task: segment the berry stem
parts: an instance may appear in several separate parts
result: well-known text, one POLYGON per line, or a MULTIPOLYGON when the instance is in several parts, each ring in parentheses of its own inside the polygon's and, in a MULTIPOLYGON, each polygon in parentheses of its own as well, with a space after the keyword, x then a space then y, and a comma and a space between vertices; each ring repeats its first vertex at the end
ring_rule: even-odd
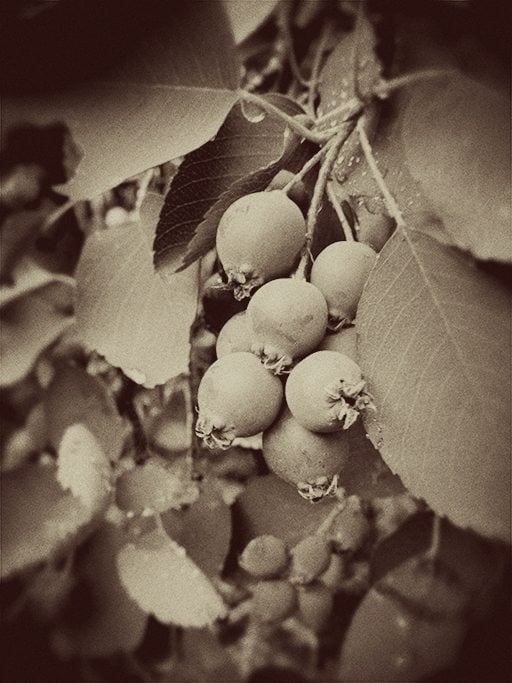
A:
POLYGON ((327 183, 327 195, 331 203, 341 225, 346 241, 355 241, 354 237, 335 192, 333 187, 333 183, 331 181, 327 183))
POLYGON ((409 86, 422 81, 452 76, 457 72, 451 69, 427 69, 421 71, 405 74, 389 80, 384 79, 375 87, 374 94, 381 99, 387 98, 392 92, 405 86, 409 86))
POLYGON ((328 48, 328 44, 333 32, 333 26, 331 21, 328 21, 325 26, 316 48, 309 83, 307 101, 307 109, 314 113, 315 111, 315 102, 317 94, 320 76, 320 71, 324 54, 328 48))
POLYGON ((431 539, 431 543, 426 553, 427 559, 434 561, 437 557, 439 553, 441 540, 441 532, 442 520, 440 516, 436 514, 434 514, 432 525, 431 539))
POLYGON ((290 29, 291 15, 292 9, 293 11, 292 3, 284 2, 281 7, 281 11, 277 14, 277 23, 281 32, 284 43, 286 48, 288 60, 292 74, 297 82, 304 87, 309 87, 309 81, 305 79, 301 72, 296 56, 293 41, 292 34, 290 29))
POLYGON ((406 225, 399 207, 386 184, 384 178, 377 165, 376 160, 373 154, 372 148, 364 127, 364 115, 358 121, 356 126, 360 140, 361 146, 373 176, 382 194, 387 210, 391 217, 395 219, 397 226, 403 229, 406 225))
POLYGON ((306 220, 307 228, 305 245, 302 256, 296 274, 305 278, 307 269, 311 258, 311 245, 327 184, 340 150, 353 129, 353 124, 351 122, 344 125, 335 136, 332 143, 327 151, 321 166, 306 220))
POLYGON ((245 91, 240 91, 240 99, 248 103, 255 104, 275 118, 285 122, 291 129, 303 138, 307 139, 317 144, 325 143, 329 139, 330 135, 325 133, 321 133, 313 131, 306 127, 294 117, 289 115, 259 95, 245 91))
POLYGON ((354 97, 341 105, 321 116, 316 118, 315 123, 315 129, 327 122, 331 118, 340 114, 345 114, 342 119, 342 123, 352 118, 362 111, 363 106, 359 99, 354 97))
POLYGON ((286 194, 292 189, 295 184, 299 182, 313 169, 316 164, 320 162, 326 151, 326 150, 332 143, 333 138, 326 143, 326 145, 317 151, 305 164, 302 168, 281 190, 286 194))

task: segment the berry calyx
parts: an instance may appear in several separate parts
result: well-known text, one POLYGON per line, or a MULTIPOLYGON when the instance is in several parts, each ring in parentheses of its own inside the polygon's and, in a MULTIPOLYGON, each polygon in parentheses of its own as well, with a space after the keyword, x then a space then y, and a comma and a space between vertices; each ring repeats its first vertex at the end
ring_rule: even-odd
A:
POLYGON ((302 357, 317 347, 324 335, 327 322, 327 305, 323 296, 318 289, 306 281, 287 278, 281 278, 265 284, 252 298, 247 309, 248 320, 251 328, 253 341, 252 350, 262 361, 265 366, 277 375, 287 372, 294 361, 302 357))
POLYGON ((273 278, 288 274, 292 270, 304 242, 306 233, 305 220, 298 206, 279 189, 268 192, 258 192, 245 195, 231 204, 221 218, 218 227, 216 242, 217 253, 228 278, 228 284, 233 290, 235 298, 239 300, 250 296, 254 289, 273 278))
POLYGON ((322 293, 327 301, 329 312, 329 329, 337 330, 355 318, 357 308, 364 286, 377 257, 376 251, 364 243, 340 241, 332 244, 321 251, 312 266, 310 280, 322 293))
POLYGON ((328 432, 342 429, 346 430, 356 421, 361 412, 374 408, 373 398, 366 389, 366 383, 362 376, 360 367, 348 356, 334 351, 318 351, 305 358, 291 371, 286 384, 286 401, 291 412, 300 424, 307 429, 319 432, 328 432))
POLYGON ((285 570, 288 563, 288 555, 286 546, 283 540, 271 535, 262 535, 251 540, 244 550, 239 560, 239 565, 248 573, 257 578, 271 578, 279 575, 285 570))
POLYGON ((348 461, 349 455, 349 443, 346 432, 342 431, 326 434, 315 433, 302 427, 288 410, 284 410, 276 422, 263 435, 263 455, 270 470, 289 483, 295 486, 302 497, 312 502, 318 501, 327 496, 336 493, 339 477, 348 461))
POLYGON ((275 419, 280 409, 283 393, 281 382, 264 368, 250 352, 236 352, 223 357, 211 365, 201 380, 198 391, 198 400, 199 414, 196 425, 196 433, 209 448, 227 449, 236 437, 245 437, 255 435, 270 426, 275 419))

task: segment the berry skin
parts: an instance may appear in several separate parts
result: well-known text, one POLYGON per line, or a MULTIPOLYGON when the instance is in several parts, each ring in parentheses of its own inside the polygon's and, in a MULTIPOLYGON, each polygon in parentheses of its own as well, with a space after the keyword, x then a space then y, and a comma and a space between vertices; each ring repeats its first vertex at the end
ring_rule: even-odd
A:
POLYGON ((315 583, 305 587, 301 587, 298 591, 298 615, 300 620, 313 631, 318 633, 326 628, 333 606, 333 597, 331 591, 321 583, 315 583))
POLYGON ((286 384, 286 402, 295 419, 305 428, 317 432, 329 432, 349 428, 356 420, 362 411, 373 407, 372 399, 366 390, 366 385, 358 365, 346 355, 331 351, 318 351, 305 358, 291 371, 286 384))
POLYGON ((329 541, 325 537, 318 535, 311 535, 301 540, 291 551, 291 558, 290 581, 297 584, 305 584, 310 583, 326 570, 329 565, 331 557, 331 549, 329 541))
POLYGON ((268 283, 255 293, 248 305, 247 314, 253 337, 252 351, 260 357, 265 366, 277 374, 285 373, 296 359, 300 358, 316 348, 324 336, 327 323, 327 307, 324 297, 316 287, 303 280, 281 278, 268 283))
POLYGON ((241 351, 250 352, 251 350, 252 340, 250 330, 247 324, 246 311, 238 313, 228 320, 222 328, 218 336, 216 344, 216 354, 219 359, 228 354, 241 351))
POLYGON ((335 351, 346 355, 356 362, 358 362, 357 347, 357 337, 356 328, 352 326, 344 328, 333 334, 326 334, 319 347, 318 350, 324 350, 335 351))
POLYGON ((268 623, 278 623, 283 621, 295 611, 297 604, 297 593, 295 587, 287 581, 283 580, 269 580, 265 581, 259 581, 253 588, 252 616, 260 621, 268 623))
POLYGON ((366 244, 379 253, 391 235, 395 227, 395 222, 388 214, 384 213, 382 207, 377 203, 373 211, 369 211, 371 207, 368 202, 362 202, 357 211, 356 235, 359 242, 366 244))
POLYGON ((198 391, 198 400, 199 414, 196 426, 196 433, 208 447, 227 449, 235 437, 240 436, 244 437, 255 435, 270 426, 278 414, 282 401, 282 386, 278 378, 267 372, 252 354, 245 352, 238 352, 227 355, 213 363, 202 378, 198 391))
POLYGON ((321 251, 312 266, 310 280, 323 294, 327 302, 329 311, 329 328, 334 330, 338 329, 348 321, 352 321, 355 317, 358 305, 364 286, 377 257, 376 251, 364 243, 340 241, 332 244, 321 251))
POLYGON ((305 220, 298 206, 281 191, 251 193, 240 198, 231 204, 221 218, 218 227, 216 243, 218 256, 228 277, 228 282, 233 288, 235 298, 239 300, 249 296, 253 289, 274 278, 287 274, 292 270, 304 242, 306 233, 305 220))
POLYGON ((244 550, 239 560, 239 564, 243 569, 254 577, 259 578, 271 578, 279 575, 286 569, 288 562, 288 555, 286 545, 282 540, 270 535, 262 535, 251 540, 244 550))
MULTIPOLYGON (((290 199, 295 203, 296 203, 303 213, 306 214, 310 201, 310 199, 304 184, 302 181, 297 181, 287 193, 290 199)), ((283 169, 272 180, 267 187, 267 190, 281 190, 291 181, 295 174, 290 171, 283 169)))
POLYGON ((285 410, 271 428, 263 434, 263 456, 270 470, 289 483, 295 486, 302 497, 312 502, 336 492, 338 475, 349 461, 349 442, 346 432, 341 431, 330 434, 322 434, 311 432, 300 425, 289 411, 285 410))

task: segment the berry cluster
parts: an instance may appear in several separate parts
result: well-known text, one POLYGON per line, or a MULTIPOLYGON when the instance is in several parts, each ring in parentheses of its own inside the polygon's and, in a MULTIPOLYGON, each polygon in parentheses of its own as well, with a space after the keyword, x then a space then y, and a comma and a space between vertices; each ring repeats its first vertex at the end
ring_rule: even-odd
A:
POLYGON ((217 359, 204 374, 198 390, 198 415, 196 433, 209 448, 228 449, 236 437, 248 437, 263 432, 263 454, 269 468, 297 488, 304 498, 314 501, 336 491, 338 478, 349 457, 348 430, 361 413, 374 406, 355 356, 355 330, 351 326, 364 285, 378 254, 362 242, 337 241, 323 249, 313 263, 309 280, 292 273, 305 246, 306 224, 301 209, 283 190, 271 189, 241 197, 230 205, 220 220, 217 237, 217 253, 227 279, 226 287, 233 291, 236 300, 250 299, 246 310, 237 312, 225 322, 217 338, 217 359))
POLYGON ((239 565, 249 576, 252 582, 250 589, 252 596, 250 606, 251 617, 259 622, 277 624, 292 616, 296 616, 303 624, 315 632, 322 631, 327 624, 333 605, 333 595, 343 574, 343 560, 340 555, 332 552, 330 541, 318 534, 306 537, 289 550, 282 540, 270 535, 265 535, 254 538, 245 548, 239 560, 239 565))

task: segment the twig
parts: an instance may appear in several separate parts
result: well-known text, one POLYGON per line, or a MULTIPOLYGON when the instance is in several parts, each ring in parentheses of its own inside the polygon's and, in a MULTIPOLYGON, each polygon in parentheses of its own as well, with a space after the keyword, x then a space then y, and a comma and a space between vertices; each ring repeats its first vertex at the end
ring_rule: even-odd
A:
POLYGON ((351 230, 347 220, 343 212, 342 208, 334 191, 332 182, 328 182, 327 187, 327 195, 331 203, 341 225, 346 241, 355 241, 351 230))
POLYGON ((292 35, 290 29, 290 22, 292 7, 291 3, 283 3, 281 12, 279 16, 278 21, 284 40, 286 46, 288 59, 291 71, 296 81, 304 87, 308 87, 309 83, 303 76, 296 58, 292 35))
POLYGON ((314 113, 315 109, 314 104, 316 97, 318 88, 321 65, 323 56, 327 48, 327 44, 332 34, 333 28, 332 22, 328 21, 319 40, 315 53, 309 82, 307 104, 308 110, 314 113))
POLYGON ((321 206, 331 172, 340 150, 349 135, 353 131, 353 126, 344 125, 346 126, 337 133, 335 138, 328 150, 322 163, 316 184, 314 190, 312 200, 308 212, 306 221, 307 225, 306 240, 301 259, 297 271, 297 275, 305 277, 306 270, 310 259, 311 250, 311 246, 321 206))
POLYGON ((441 531, 442 519, 438 514, 434 514, 432 525, 432 530, 431 543, 429 548, 426 553, 426 558, 432 561, 436 559, 439 553, 441 540, 441 531))
POLYGON ((382 194, 387 210, 391 217, 395 219, 397 226, 402 228, 406 225, 399 207, 387 186, 381 173, 378 167, 368 138, 364 126, 364 117, 361 117, 358 121, 356 126, 360 140, 361 146, 373 176, 382 194))
POLYGON ((456 74, 455 69, 430 69, 406 74, 389 80, 383 80, 375 87, 374 94, 380 98, 387 98, 392 92, 405 86, 409 86, 421 81, 430 80, 437 78, 447 77, 456 74))
POLYGON ((315 124, 315 128, 317 128, 334 116, 341 114, 347 113, 342 122, 344 122, 348 119, 358 114, 362 109, 363 105, 359 99, 354 97, 350 99, 346 102, 316 119, 315 124))
POLYGON ((334 140, 332 137, 324 146, 309 159, 298 173, 284 186, 282 190, 284 193, 288 193, 296 183, 301 181, 323 157, 330 146, 334 140))
POLYGON ((249 103, 255 104, 272 116, 284 122, 293 130, 302 137, 311 141, 317 144, 322 144, 330 137, 324 133, 315 132, 306 127, 295 118, 289 115, 259 95, 245 91, 240 91, 240 99, 249 103))

